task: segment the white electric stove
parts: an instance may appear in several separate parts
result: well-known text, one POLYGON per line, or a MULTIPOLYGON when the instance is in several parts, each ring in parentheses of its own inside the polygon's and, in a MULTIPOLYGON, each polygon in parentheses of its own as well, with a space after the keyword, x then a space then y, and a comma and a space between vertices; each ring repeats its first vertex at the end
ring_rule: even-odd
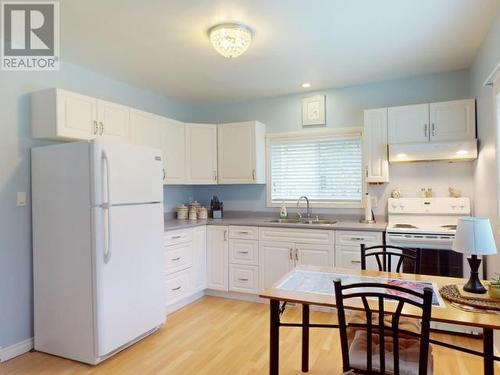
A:
POLYGON ((413 247, 425 249, 441 249, 450 250, 455 234, 458 217, 465 216, 470 216, 471 212, 469 198, 389 198, 388 203, 388 225, 386 235, 387 243, 395 246, 408 247, 413 247))

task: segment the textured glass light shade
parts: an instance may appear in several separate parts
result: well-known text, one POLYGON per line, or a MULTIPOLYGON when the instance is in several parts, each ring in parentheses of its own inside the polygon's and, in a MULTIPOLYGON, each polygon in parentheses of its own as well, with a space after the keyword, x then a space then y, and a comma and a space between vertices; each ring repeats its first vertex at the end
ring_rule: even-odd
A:
POLYGON ((238 24, 222 24, 213 27, 209 31, 210 40, 216 51, 223 56, 227 58, 232 58, 237 57, 244 53, 249 47, 252 41, 253 34, 251 29, 244 25, 238 24))

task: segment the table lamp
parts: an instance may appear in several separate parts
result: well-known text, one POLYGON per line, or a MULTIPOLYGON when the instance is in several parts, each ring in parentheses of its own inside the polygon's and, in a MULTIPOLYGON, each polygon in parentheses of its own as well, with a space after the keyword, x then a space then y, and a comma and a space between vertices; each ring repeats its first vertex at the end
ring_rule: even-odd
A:
POLYGON ((452 250, 468 255, 471 255, 468 261, 471 269, 470 278, 463 288, 467 292, 479 294, 484 294, 486 290, 480 281, 478 271, 481 261, 477 255, 492 255, 497 253, 495 242, 489 219, 473 217, 460 217, 458 220, 456 234, 453 243, 452 250))

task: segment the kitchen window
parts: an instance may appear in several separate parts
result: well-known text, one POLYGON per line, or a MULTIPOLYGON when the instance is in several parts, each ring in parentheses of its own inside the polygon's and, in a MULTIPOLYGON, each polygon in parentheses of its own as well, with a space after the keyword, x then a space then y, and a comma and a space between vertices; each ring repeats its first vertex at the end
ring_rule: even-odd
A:
POLYGON ((363 189, 362 168, 362 147, 361 132, 354 131, 343 132, 318 132, 283 135, 278 134, 268 135, 267 146, 268 167, 267 202, 269 207, 279 206, 283 201, 295 204, 298 198, 303 195, 308 197, 313 207, 361 207, 363 189))

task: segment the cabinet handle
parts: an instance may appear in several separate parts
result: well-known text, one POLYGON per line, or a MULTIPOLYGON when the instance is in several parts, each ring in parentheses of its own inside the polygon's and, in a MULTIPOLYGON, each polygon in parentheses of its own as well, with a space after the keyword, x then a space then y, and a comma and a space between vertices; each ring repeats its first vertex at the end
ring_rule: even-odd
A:
POLYGON ((249 232, 247 231, 238 231, 239 234, 249 234, 249 232))
POLYGON ((224 230, 224 240, 226 243, 227 239, 227 230, 224 230))
POLYGON ((426 122, 424 125, 424 134, 426 138, 428 135, 428 125, 426 122))
POLYGON ((250 252, 246 251, 238 251, 239 254, 247 254, 250 252))
POLYGON ((368 179, 369 175, 369 169, 367 165, 365 168, 365 175, 368 179))
POLYGON ((93 121, 94 125, 94 135, 97 135, 98 133, 98 124, 96 120, 93 121))
POLYGON ((292 256, 293 249, 291 248, 289 248, 289 259, 292 260, 293 260, 293 254, 292 256))
POLYGON ((351 260, 351 263, 356 264, 360 264, 361 262, 362 261, 355 260, 351 260))
POLYGON ((181 235, 177 235, 175 236, 171 236, 171 239, 177 239, 181 238, 181 235))
POLYGON ((351 240, 354 241, 363 241, 364 239, 365 238, 357 237, 351 237, 351 240))
POLYGON ((173 291, 176 291, 181 289, 181 286, 179 286, 175 288, 170 289, 173 291))
POLYGON ((432 123, 431 128, 432 136, 435 136, 435 125, 436 124, 432 123))
POLYGON ((165 180, 166 176, 166 171, 164 167, 163 169, 163 180, 165 180))
POLYGON ((256 179, 256 171, 257 170, 253 169, 252 174, 253 181, 257 180, 256 179))
POLYGON ((214 177, 214 181, 217 181, 217 171, 215 170, 213 171, 214 177))
POLYGON ((295 248, 295 259, 298 263, 299 260, 298 255, 298 250, 299 249, 295 248))
POLYGON ((103 122, 99 122, 100 126, 100 134, 98 135, 102 136, 104 131, 104 126, 103 122))
POLYGON ((171 261, 178 261, 182 258, 178 257, 176 258, 171 259, 171 261))
POLYGON ((246 282, 250 280, 247 278, 238 278, 238 281, 241 281, 246 282))

